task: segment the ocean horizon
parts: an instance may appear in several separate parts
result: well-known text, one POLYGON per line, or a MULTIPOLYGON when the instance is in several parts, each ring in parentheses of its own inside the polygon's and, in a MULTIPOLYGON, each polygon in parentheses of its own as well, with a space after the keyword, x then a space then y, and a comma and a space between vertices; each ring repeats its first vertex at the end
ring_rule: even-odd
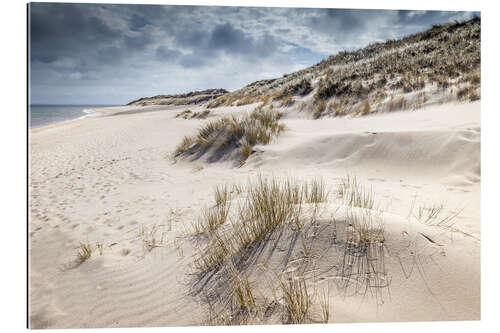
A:
POLYGON ((97 108, 115 106, 115 105, 92 104, 82 105, 42 104, 31 104, 29 107, 29 128, 36 128, 54 124, 83 118, 92 115, 92 110, 97 108))

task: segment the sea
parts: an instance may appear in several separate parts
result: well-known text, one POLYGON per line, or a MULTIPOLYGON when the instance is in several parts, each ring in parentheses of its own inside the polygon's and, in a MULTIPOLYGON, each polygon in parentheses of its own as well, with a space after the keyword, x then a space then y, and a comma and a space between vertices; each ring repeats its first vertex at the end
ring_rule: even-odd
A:
POLYGON ((92 109, 114 106, 115 105, 30 105, 29 110, 29 120, 30 128, 36 128, 57 123, 69 121, 86 117, 93 115, 92 109))

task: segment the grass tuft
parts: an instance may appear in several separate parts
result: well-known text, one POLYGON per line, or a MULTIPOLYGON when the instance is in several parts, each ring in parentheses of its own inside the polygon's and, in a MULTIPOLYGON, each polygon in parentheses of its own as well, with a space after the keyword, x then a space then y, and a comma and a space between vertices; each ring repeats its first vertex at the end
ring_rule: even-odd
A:
MULTIPOLYGON (((196 269, 201 273, 220 268, 226 260, 236 258, 247 248, 271 235, 275 229, 289 223, 299 226, 302 215, 302 206, 303 202, 312 203, 325 202, 327 198, 326 188, 322 180, 315 180, 310 184, 300 184, 291 179, 279 180, 281 179, 259 177, 257 181, 248 185, 246 197, 239 202, 235 221, 231 222, 231 227, 224 230, 215 230, 222 220, 221 215, 227 218, 227 211, 220 212, 214 223, 198 223, 198 230, 206 230, 208 225, 214 226, 212 229, 210 243, 200 252, 196 262, 196 269)), ((225 206, 221 205, 220 209, 229 209, 225 206)))
POLYGON ((316 119, 320 118, 322 114, 325 110, 327 105, 325 101, 319 100, 313 112, 313 118, 316 119))
POLYGON ((436 219, 441 213, 444 207, 441 203, 440 205, 424 206, 419 207, 418 214, 418 220, 423 223, 425 224, 429 224, 432 220, 436 219))
POLYGON ((176 118, 183 117, 181 118, 187 119, 191 117, 192 117, 192 111, 188 109, 185 110, 177 114, 175 117, 176 118))
POLYGON ((257 144, 269 144, 274 136, 275 137, 285 130, 285 126, 279 123, 280 113, 269 110, 263 110, 262 107, 258 107, 251 113, 245 117, 228 116, 215 120, 210 121, 199 128, 197 134, 193 136, 185 136, 174 152, 175 157, 185 154, 204 153, 207 149, 212 148, 218 149, 231 147, 241 150, 241 157, 242 163, 251 154, 251 147, 257 144))
POLYGON ((321 180, 315 179, 309 184, 305 184, 303 188, 304 192, 305 202, 308 203, 319 203, 326 202, 328 197, 328 192, 327 192, 325 183, 321 180))
POLYGON ((280 104, 281 107, 287 107, 291 106, 295 103, 295 99, 291 96, 288 96, 283 99, 282 100, 280 104))
POLYGON ((244 276, 238 273, 236 269, 232 265, 229 270, 229 274, 231 278, 233 292, 234 298, 241 309, 245 311, 250 311, 256 308, 256 300, 253 294, 251 286, 247 276, 244 276))
POLYGON ((85 243, 80 243, 79 247, 77 249, 77 261, 80 263, 82 263, 89 259, 92 255, 93 251, 91 244, 87 242, 85 243))
POLYGON ((160 226, 154 224, 151 228, 145 227, 147 226, 142 226, 139 231, 138 237, 142 239, 143 247, 143 253, 150 252, 155 248, 162 246, 164 239, 165 234, 162 227, 162 231, 160 234, 160 226))
POLYGON ((230 190, 228 186, 224 185, 220 186, 217 186, 214 191, 214 196, 215 202, 217 206, 225 204, 230 200, 231 200, 230 190))
POLYGON ((370 104, 367 98, 364 102, 360 112, 361 115, 366 115, 370 114, 371 110, 370 104))
POLYGON ((341 276, 343 281, 341 287, 347 293, 365 295, 368 291, 377 296, 377 298, 381 297, 382 289, 388 286, 387 273, 385 265, 385 248, 384 223, 379 217, 372 214, 373 211, 368 209, 363 209, 359 210, 352 210, 346 214, 346 246, 344 250, 344 257, 341 269, 341 276))
POLYGON ((294 324, 303 324, 310 323, 310 315, 311 301, 307 290, 307 286, 304 277, 297 278, 293 278, 286 281, 280 280, 280 286, 283 294, 283 298, 288 318, 287 323, 294 324))
POLYGON ((174 157, 175 156, 179 155, 185 152, 195 143, 195 139, 193 137, 189 136, 184 136, 181 142, 177 147, 174 153, 174 157))
POLYGON ((329 323, 330 315, 330 301, 329 288, 327 288, 326 292, 321 295, 320 305, 322 313, 322 323, 327 324, 329 323))
POLYGON ((369 209, 373 209, 374 205, 374 195, 371 189, 367 189, 354 177, 350 177, 349 175, 344 178, 342 178, 337 191, 338 197, 342 198, 346 205, 353 207, 357 207, 369 209))

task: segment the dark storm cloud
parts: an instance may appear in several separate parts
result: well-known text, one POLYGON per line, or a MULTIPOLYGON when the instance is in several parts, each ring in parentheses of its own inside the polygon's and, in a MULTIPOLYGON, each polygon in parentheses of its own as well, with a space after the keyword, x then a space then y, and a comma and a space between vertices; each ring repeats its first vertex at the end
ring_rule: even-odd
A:
POLYGON ((209 63, 210 63, 210 59, 206 57, 201 56, 197 53, 194 53, 183 56, 180 62, 181 65, 186 68, 198 68, 204 66, 209 63))
POLYGON ((278 46, 278 41, 267 33, 260 37, 253 37, 242 30, 234 27, 231 23, 227 23, 216 25, 211 32, 195 31, 180 35, 176 40, 181 46, 187 47, 197 52, 207 55, 212 55, 216 52, 223 52, 229 55, 243 55, 249 57, 257 56, 264 57, 274 52, 278 46))
POLYGON ((116 63, 117 59, 119 59, 123 56, 121 48, 113 46, 109 46, 111 47, 104 47, 96 52, 96 57, 99 61, 101 63, 106 65, 116 63))
MULTIPOLYGON (((125 37, 122 30, 109 26, 102 18, 96 16, 98 7, 94 5, 66 4, 34 4, 31 8, 31 20, 30 31, 31 57, 32 61, 52 62, 67 57, 75 59, 79 58, 89 60, 79 64, 99 61, 95 56, 100 54, 106 48, 125 37)), ((121 57, 118 53, 114 57, 121 57)))
POLYGON ((209 43, 214 49, 220 49, 225 50, 229 52, 241 53, 245 53, 253 48, 253 42, 243 31, 239 29, 235 29, 231 24, 225 22, 225 24, 216 26, 211 35, 209 43))
POLYGON ((175 38, 175 40, 179 46, 186 47, 194 47, 199 48, 203 47, 207 43, 209 36, 209 32, 199 30, 199 31, 194 30, 192 31, 189 30, 183 33, 178 34, 175 38))
POLYGON ((85 43, 96 43, 98 44, 110 42, 123 36, 123 32, 118 29, 113 28, 96 15, 95 11, 96 7, 92 5, 70 4, 34 4, 31 8, 31 42, 35 47, 42 43, 48 46, 57 47, 64 50, 65 44, 69 43, 72 47, 85 45, 85 43))
POLYGON ((182 53, 177 50, 161 45, 156 50, 156 56, 161 60, 177 61, 181 65, 188 68, 194 68, 203 66, 217 60, 217 56, 224 55, 239 57, 248 61, 264 58, 272 54, 276 51, 279 42, 267 32, 258 37, 254 37, 240 29, 234 27, 231 23, 227 22, 221 24, 215 25, 211 31, 195 30, 185 31, 176 35, 173 44, 187 51, 182 53))
POLYGON ((151 24, 149 20, 143 16, 137 15, 138 14, 133 14, 131 17, 129 28, 133 31, 137 31, 149 24, 151 24))
POLYGON ((139 51, 143 50, 155 41, 154 40, 151 36, 141 33, 134 36, 127 36, 123 37, 124 45, 128 50, 135 51, 139 51))
POLYGON ((322 10, 318 10, 317 14, 307 18, 306 25, 310 27, 314 30, 328 36, 337 43, 343 44, 345 48, 359 47, 364 44, 361 42, 368 39, 373 42, 402 37, 416 32, 425 30, 435 24, 447 23, 456 20, 463 20, 471 18, 475 14, 471 12, 416 11, 402 10, 370 10, 348 9, 326 9, 322 10))
POLYGON ((257 79, 274 77, 311 65, 340 50, 365 46, 371 42, 394 38, 424 30, 434 24, 470 18, 474 13, 458 12, 362 10, 183 6, 35 3, 30 5, 30 40, 31 96, 34 102, 124 103, 134 98, 157 93, 174 93, 188 90, 218 87, 234 89, 257 79), (65 100, 59 96, 68 96, 79 100, 65 100))
POLYGON ((380 17, 381 14, 384 15, 384 11, 371 11, 361 10, 339 9, 324 9, 318 17, 311 17, 309 20, 311 26, 320 31, 327 33, 336 33, 341 32, 344 34, 353 34, 365 29, 366 25, 370 24, 370 18, 380 17))
POLYGON ((179 51, 170 49, 168 47, 164 46, 159 46, 156 50, 156 55, 159 60, 175 60, 179 58, 182 54, 179 51))

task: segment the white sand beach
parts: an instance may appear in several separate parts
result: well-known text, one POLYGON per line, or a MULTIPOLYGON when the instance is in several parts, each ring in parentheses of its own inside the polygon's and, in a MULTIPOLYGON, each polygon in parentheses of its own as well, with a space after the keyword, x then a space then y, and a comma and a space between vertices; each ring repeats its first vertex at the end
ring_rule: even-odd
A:
POLYGON ((205 157, 173 160, 172 153, 184 135, 194 134, 199 126, 222 114, 239 114, 253 110, 256 105, 215 108, 207 119, 185 119, 175 116, 187 108, 198 112, 204 108, 189 106, 120 107, 96 110, 96 116, 32 130, 29 134, 29 277, 30 325, 34 328, 177 326, 206 324, 210 313, 210 300, 219 290, 212 279, 196 281, 193 264, 204 241, 192 236, 192 226, 199 218, 203 207, 214 206, 213 189, 220 184, 241 184, 245 196, 245 186, 259 177, 287 178, 305 182, 320 178, 328 190, 328 201, 322 205, 318 216, 302 234, 312 245, 306 252, 299 243, 292 245, 295 233, 285 231, 282 238, 262 245, 262 255, 256 255, 244 270, 259 301, 270 309, 261 320, 266 323, 280 323, 281 295, 273 295, 272 278, 275 271, 292 272, 300 266, 312 299, 312 318, 321 318, 321 304, 327 304, 330 322, 480 320, 480 101, 438 104, 411 111, 385 113, 361 117, 342 117, 313 120, 298 112, 286 112, 281 121, 288 129, 267 145, 257 145, 245 164, 239 168, 230 160, 212 161, 205 157), (336 194, 342 177, 354 177, 373 193, 378 213, 384 224, 385 242, 383 284, 346 290, 339 287, 339 265, 345 252, 330 244, 335 237, 347 205, 336 194), (75 259, 80 243, 92 244, 92 256, 82 262, 75 259), (429 208, 442 206, 439 217, 428 223, 420 218, 429 208), (454 217, 452 223, 438 223, 449 215, 454 217), (326 294, 327 303, 320 302, 326 294))

